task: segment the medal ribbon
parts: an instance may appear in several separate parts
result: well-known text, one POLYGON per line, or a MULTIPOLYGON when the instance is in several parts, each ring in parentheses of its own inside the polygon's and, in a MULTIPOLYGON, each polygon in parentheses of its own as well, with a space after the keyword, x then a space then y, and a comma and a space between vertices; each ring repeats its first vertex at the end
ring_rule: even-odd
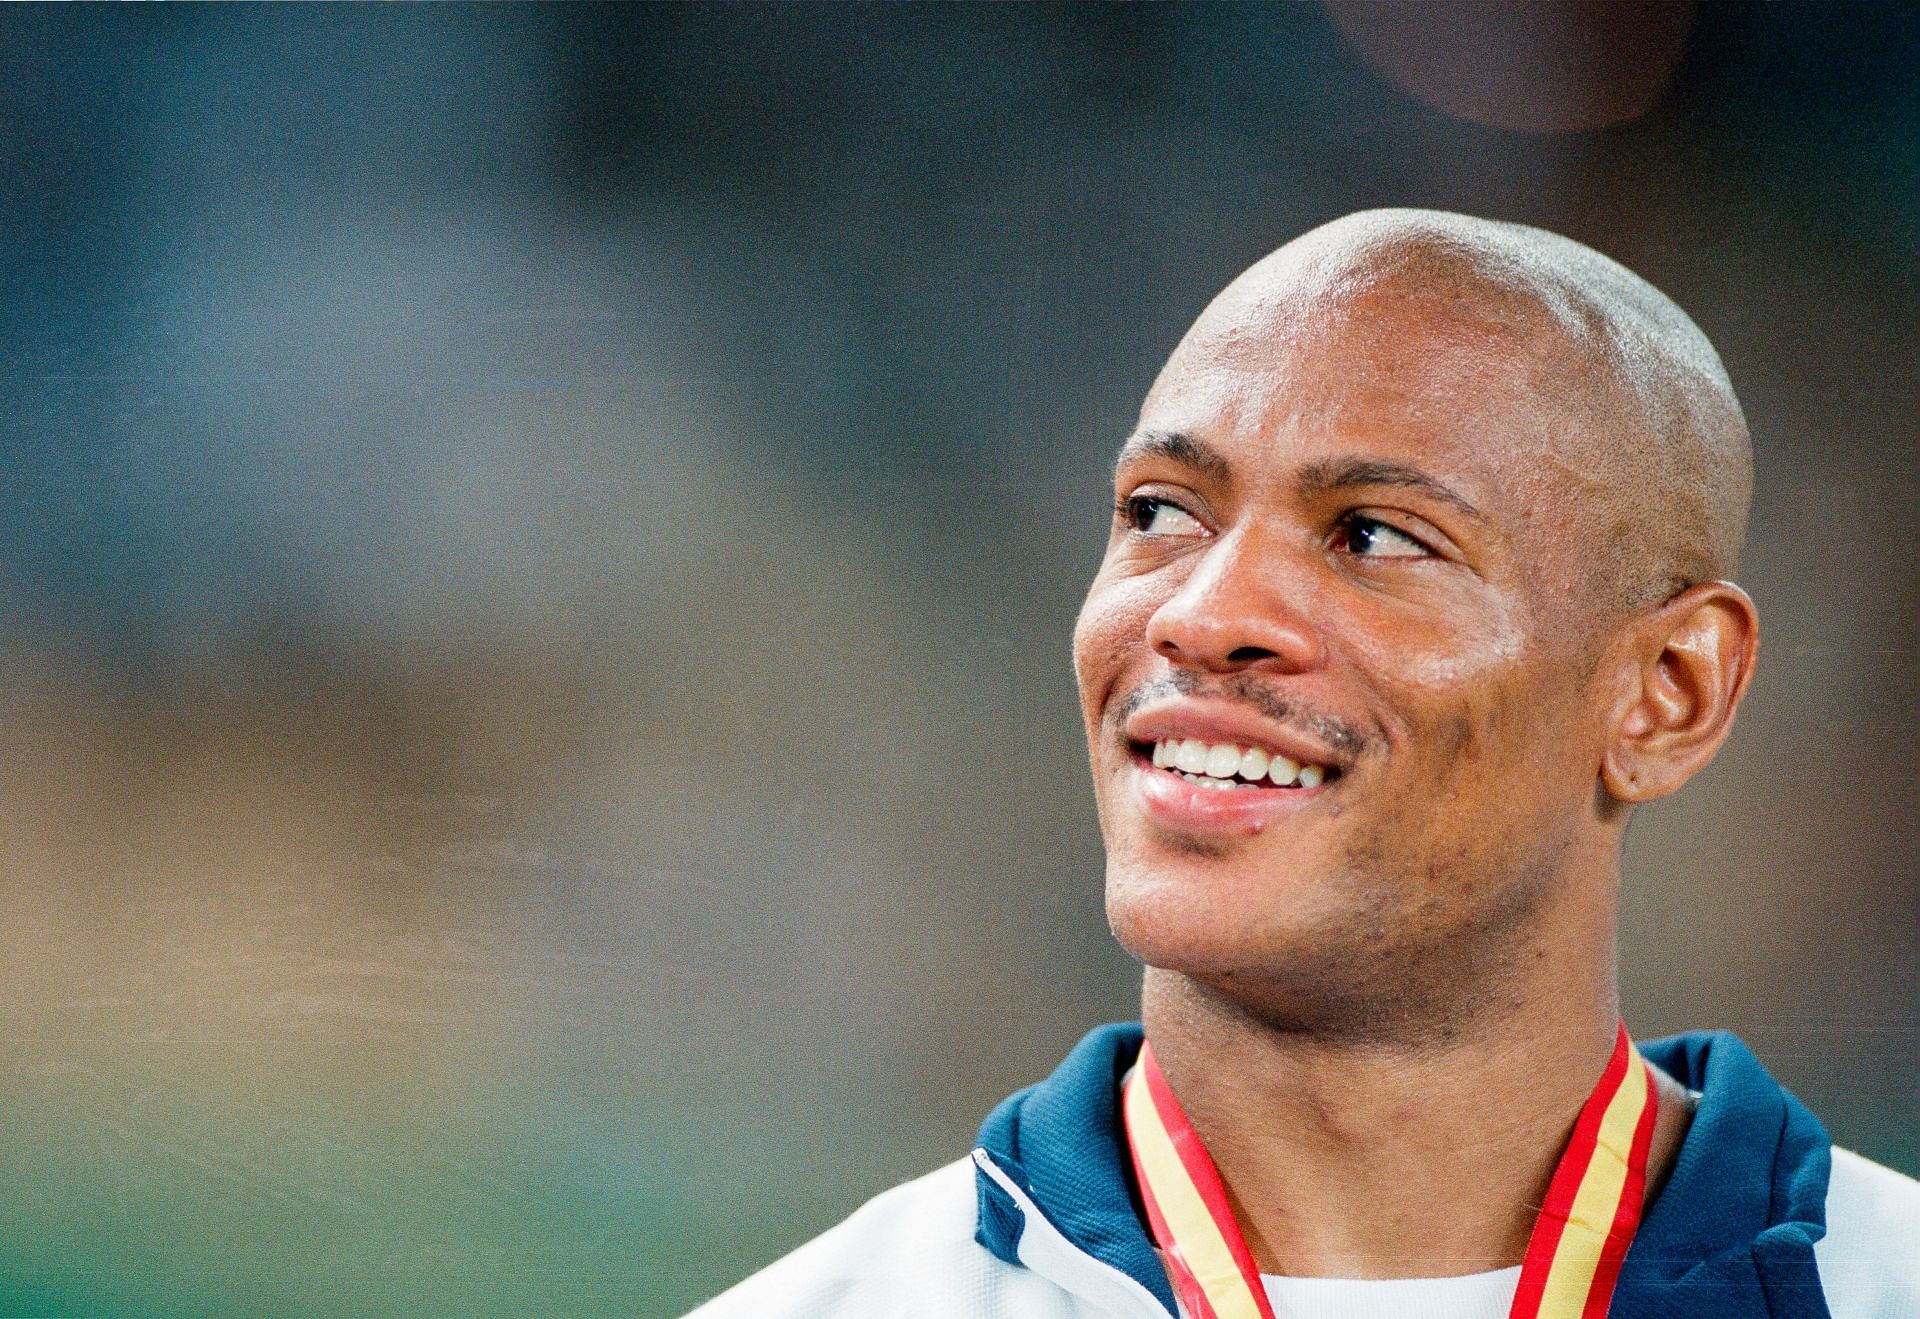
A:
MULTIPOLYGON (((1639 1223, 1648 1155, 1657 1104, 1651 1074, 1621 1025, 1609 1063, 1577 1119, 1571 1139, 1556 1168, 1529 1240, 1509 1319, 1604 1319, 1624 1257, 1639 1223)), ((1228 1203, 1225 1187, 1201 1140, 1170 1091, 1148 1043, 1143 1045, 1139 1061, 1123 1081, 1122 1112, 1133 1164, 1152 1235, 1177 1295, 1191 1319, 1275 1319, 1256 1266, 1228 1203)))

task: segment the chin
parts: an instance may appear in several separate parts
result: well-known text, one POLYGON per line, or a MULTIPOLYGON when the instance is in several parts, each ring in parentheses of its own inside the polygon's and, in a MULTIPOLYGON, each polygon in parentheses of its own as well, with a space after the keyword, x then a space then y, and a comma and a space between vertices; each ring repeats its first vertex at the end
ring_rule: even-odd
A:
POLYGON ((1177 977, 1276 1030, 1359 1044, 1413 1046, 1447 1037, 1501 996, 1513 973, 1529 905, 1524 899, 1498 905, 1466 921, 1433 923, 1377 883, 1340 883, 1312 866, 1286 877, 1267 873, 1254 882, 1217 862, 1185 865, 1156 855, 1152 864, 1109 864, 1105 903, 1110 927, 1120 945, 1152 971, 1177 977), (1304 882, 1301 873, 1320 875, 1319 882, 1304 882))
POLYGON ((1137 903, 1109 903, 1109 922, 1117 939, 1162 985, 1179 984, 1181 998, 1195 994, 1278 1033, 1375 1047, 1429 1037, 1459 1011, 1443 987, 1408 973, 1387 948, 1359 946, 1352 938, 1325 938, 1302 932, 1285 939, 1209 921, 1177 921, 1137 903))
MULTIPOLYGON (((1109 867, 1106 891, 1106 910, 1110 929, 1121 946, 1144 965, 1201 978, 1251 976, 1278 963, 1293 962, 1298 945, 1312 943, 1311 931, 1282 918, 1269 881, 1252 887, 1223 872, 1209 843, 1179 854, 1203 864, 1188 867, 1175 860, 1148 867, 1109 867)), ((1286 903, 1295 919, 1304 918, 1303 903, 1286 903)))

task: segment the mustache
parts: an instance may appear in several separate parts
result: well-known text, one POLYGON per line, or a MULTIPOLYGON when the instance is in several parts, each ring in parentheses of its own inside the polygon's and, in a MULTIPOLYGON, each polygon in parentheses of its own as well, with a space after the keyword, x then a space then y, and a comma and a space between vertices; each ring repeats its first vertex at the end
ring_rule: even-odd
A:
POLYGON ((1231 700, 1251 707, 1273 722, 1305 730, 1332 749, 1352 758, 1360 755, 1376 740, 1350 723, 1275 693, 1259 680, 1243 673, 1211 684, 1192 672, 1182 670, 1147 681, 1109 709, 1108 724, 1117 728, 1146 703, 1173 695, 1231 700))

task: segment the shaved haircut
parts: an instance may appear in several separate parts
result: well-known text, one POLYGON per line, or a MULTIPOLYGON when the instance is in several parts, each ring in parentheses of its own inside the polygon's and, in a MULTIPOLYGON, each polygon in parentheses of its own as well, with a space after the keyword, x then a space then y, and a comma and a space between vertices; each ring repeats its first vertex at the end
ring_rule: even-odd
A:
POLYGON ((1201 322, 1215 321, 1220 335, 1288 322, 1302 306, 1324 317, 1358 313, 1375 296, 1433 303, 1453 319, 1487 325, 1529 345, 1539 387, 1568 402, 1562 451, 1575 454, 1589 512, 1597 518, 1596 586, 1615 611, 1659 603, 1691 584, 1733 575, 1743 541, 1752 485, 1751 447, 1744 416, 1719 356, 1703 332, 1669 297, 1621 264, 1571 239, 1533 227, 1437 211, 1392 209, 1355 213, 1307 232, 1251 268, 1220 295, 1201 322))

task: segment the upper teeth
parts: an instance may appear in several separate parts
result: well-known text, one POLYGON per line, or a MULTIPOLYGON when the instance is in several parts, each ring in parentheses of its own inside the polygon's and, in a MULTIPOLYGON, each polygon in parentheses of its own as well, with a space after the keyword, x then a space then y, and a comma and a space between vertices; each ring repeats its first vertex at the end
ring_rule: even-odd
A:
POLYGON ((1152 762, 1157 767, 1176 770, 1191 778, 1230 779, 1235 777, 1256 782, 1264 778, 1279 786, 1316 787, 1325 780, 1326 768, 1316 764, 1302 764, 1287 757, 1255 747, 1245 747, 1235 744, 1209 744, 1197 739, 1160 739, 1153 744, 1152 762))

